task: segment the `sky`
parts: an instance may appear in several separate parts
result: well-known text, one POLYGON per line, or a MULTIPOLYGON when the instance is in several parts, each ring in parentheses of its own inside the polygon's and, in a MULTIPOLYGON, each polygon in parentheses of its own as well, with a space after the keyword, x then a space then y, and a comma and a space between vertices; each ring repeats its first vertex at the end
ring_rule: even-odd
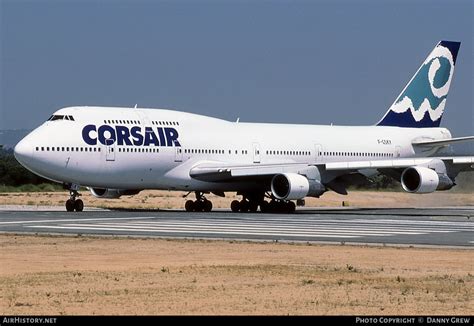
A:
POLYGON ((473 30, 474 2, 470 0, 422 1, 377 1, 373 0, 359 1, 225 1, 22 1, 0 0, 0 71, 1 75, 0 102, 0 129, 31 129, 41 124, 57 109, 75 105, 167 108, 212 116, 232 121, 261 122, 360 125, 372 125, 380 119, 439 40, 462 41, 442 123, 454 136, 474 135, 473 76, 473 30))

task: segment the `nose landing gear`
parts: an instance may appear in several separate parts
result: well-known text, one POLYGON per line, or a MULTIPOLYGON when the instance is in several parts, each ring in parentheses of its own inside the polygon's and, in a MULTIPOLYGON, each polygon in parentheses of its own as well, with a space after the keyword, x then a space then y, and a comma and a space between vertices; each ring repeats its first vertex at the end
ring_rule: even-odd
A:
POLYGON ((68 187, 70 194, 70 199, 67 200, 65 204, 66 208, 67 211, 70 212, 74 211, 79 212, 83 211, 84 207, 84 202, 80 199, 76 199, 76 198, 81 196, 81 194, 77 191, 79 190, 79 186, 73 184, 68 187))

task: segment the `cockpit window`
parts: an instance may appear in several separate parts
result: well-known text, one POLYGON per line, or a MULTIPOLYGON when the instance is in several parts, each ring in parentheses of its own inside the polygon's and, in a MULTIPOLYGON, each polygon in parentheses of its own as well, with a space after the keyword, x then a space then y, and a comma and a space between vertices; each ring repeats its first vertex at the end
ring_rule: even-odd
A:
POLYGON ((75 121, 73 117, 74 116, 68 115, 53 115, 47 120, 49 121, 62 120, 66 120, 75 121))
POLYGON ((52 115, 49 119, 49 121, 61 120, 65 117, 62 115, 52 115))

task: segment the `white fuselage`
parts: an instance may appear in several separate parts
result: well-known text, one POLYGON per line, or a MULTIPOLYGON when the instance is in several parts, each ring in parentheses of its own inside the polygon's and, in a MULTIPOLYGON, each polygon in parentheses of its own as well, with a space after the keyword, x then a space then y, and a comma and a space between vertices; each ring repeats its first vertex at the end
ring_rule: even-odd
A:
POLYGON ((240 190, 253 187, 255 183, 212 183, 193 179, 189 173, 195 164, 206 162, 249 165, 292 163, 318 164, 330 162, 376 160, 403 157, 426 157, 434 152, 416 153, 412 145, 413 140, 430 139, 435 140, 452 138, 446 128, 409 128, 370 126, 333 126, 253 123, 237 123, 199 115, 170 110, 96 107, 72 107, 58 110, 55 115, 71 116, 74 120, 59 120, 47 121, 22 140, 15 149, 17 157, 31 171, 54 181, 77 184, 90 187, 122 189, 168 189, 202 191, 227 191, 240 190), (100 141, 111 136, 110 129, 116 133, 113 141, 100 141), (147 135, 148 130, 155 135, 147 135))

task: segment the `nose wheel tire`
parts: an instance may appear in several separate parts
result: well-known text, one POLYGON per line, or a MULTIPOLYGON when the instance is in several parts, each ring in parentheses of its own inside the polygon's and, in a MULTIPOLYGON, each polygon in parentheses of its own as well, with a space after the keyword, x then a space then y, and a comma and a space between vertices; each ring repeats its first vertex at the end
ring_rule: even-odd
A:
POLYGON ((74 204, 74 208, 76 212, 82 212, 84 208, 84 204, 82 200, 81 199, 77 199, 74 204))
POLYGON ((188 212, 193 212, 194 210, 194 202, 192 200, 188 200, 187 202, 186 200, 185 206, 185 210, 188 212))
POLYGON ((80 199, 77 198, 82 195, 78 192, 80 186, 76 184, 65 184, 63 185, 64 189, 68 189, 69 191, 70 198, 66 201, 65 206, 67 211, 70 212, 76 211, 77 212, 82 212, 84 208, 84 202, 80 199))
POLYGON ((66 210, 69 212, 73 212, 75 207, 75 203, 74 200, 70 199, 68 201, 67 199, 65 206, 66 206, 66 210))
POLYGON ((75 200, 71 199, 67 200, 65 205, 68 212, 72 212, 74 211, 78 212, 82 212, 84 208, 84 204, 82 200, 80 199, 75 200))

